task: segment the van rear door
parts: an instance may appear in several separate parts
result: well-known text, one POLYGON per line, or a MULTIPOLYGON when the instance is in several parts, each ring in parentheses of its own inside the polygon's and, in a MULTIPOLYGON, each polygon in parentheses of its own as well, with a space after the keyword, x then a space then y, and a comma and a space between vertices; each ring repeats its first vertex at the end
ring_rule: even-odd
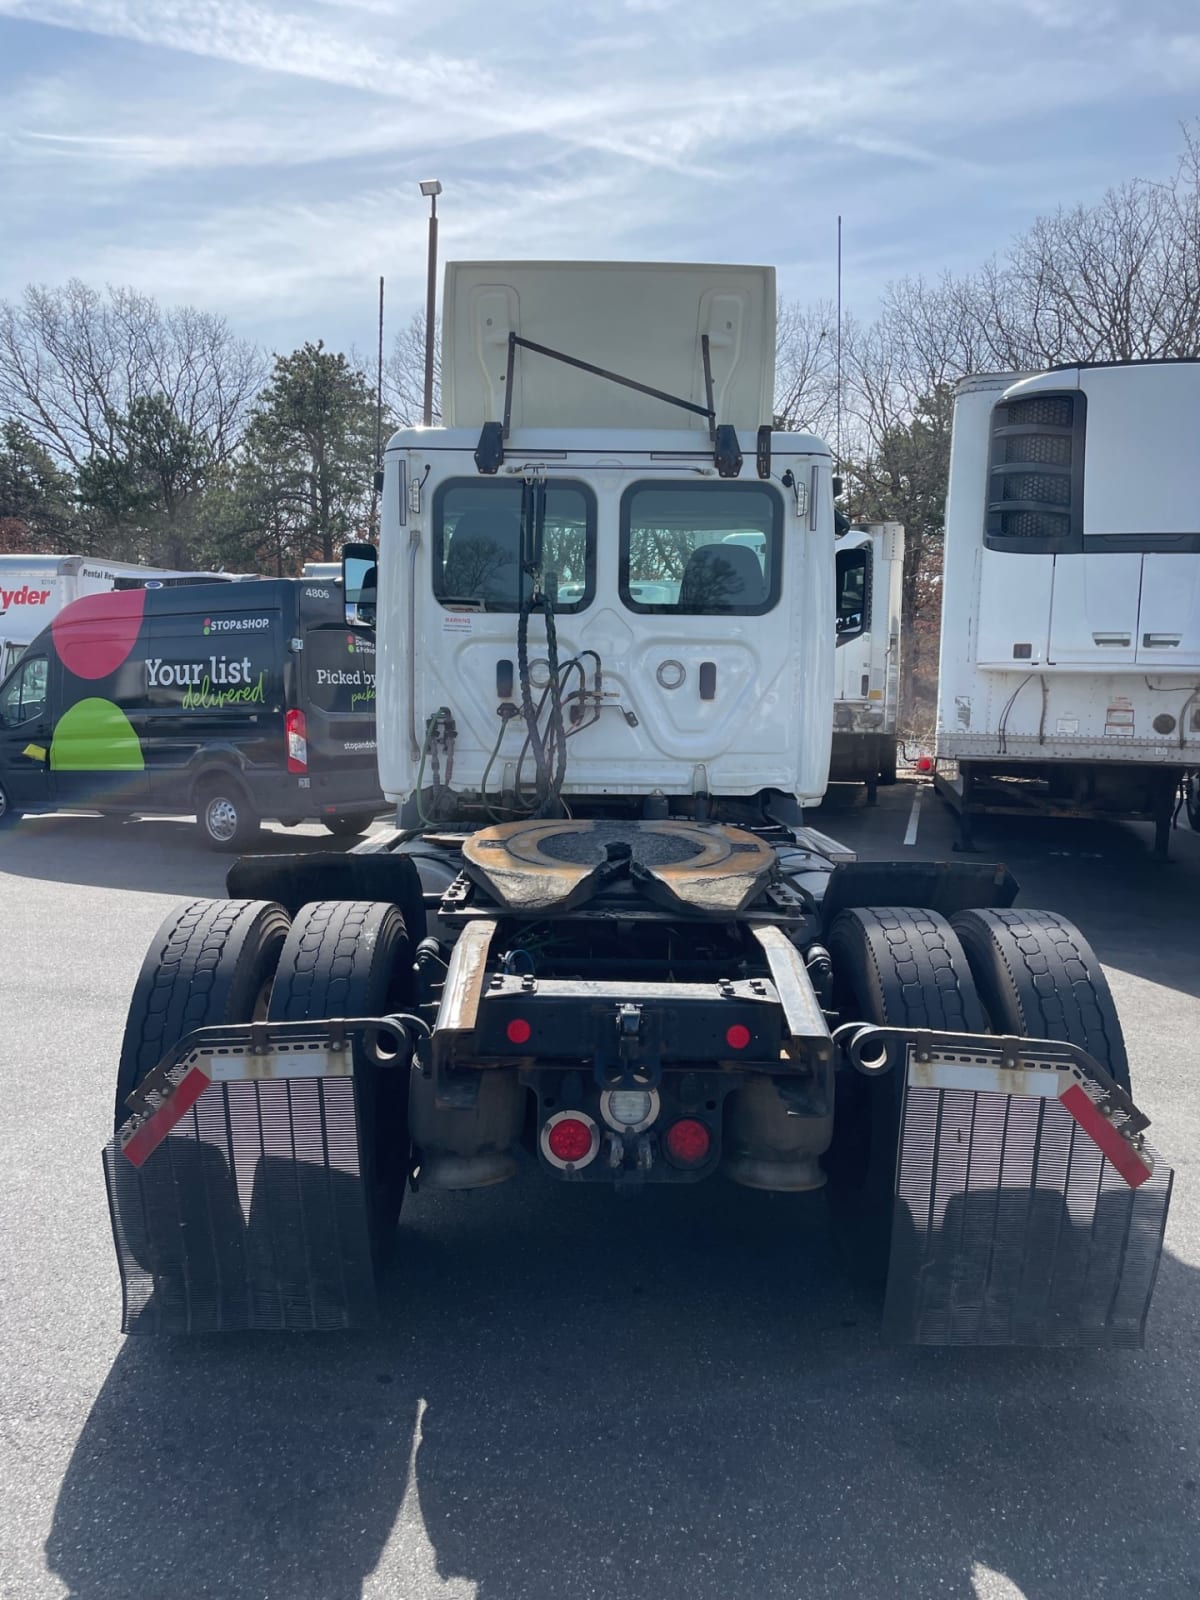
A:
POLYGON ((328 622, 305 625, 301 664, 308 763, 313 799, 318 809, 333 809, 339 802, 366 804, 378 798, 382 804, 376 758, 375 640, 373 630, 328 622))

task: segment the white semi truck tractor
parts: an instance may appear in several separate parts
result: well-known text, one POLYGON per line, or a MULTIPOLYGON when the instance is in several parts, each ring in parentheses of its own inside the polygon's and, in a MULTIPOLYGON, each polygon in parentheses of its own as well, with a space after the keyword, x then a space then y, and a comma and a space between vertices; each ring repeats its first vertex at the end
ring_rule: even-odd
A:
POLYGON ((1172 1177, 1147 1142, 1111 997, 1095 954, 1056 913, 1017 908, 1012 877, 993 865, 861 862, 803 819, 826 785, 835 697, 834 516, 830 453, 821 439, 772 429, 775 276, 764 267, 482 262, 446 269, 442 427, 400 431, 385 451, 380 546, 345 549, 344 600, 377 624, 379 767, 398 826, 345 854, 242 859, 229 871, 229 898, 180 905, 154 939, 131 1001, 105 1164, 128 1331, 352 1327, 373 1317, 377 1273, 405 1271, 400 1207, 410 1189, 479 1189, 511 1179, 627 1190, 729 1182, 771 1192, 789 1206, 824 1188, 850 1264, 886 1279, 883 1319, 892 1338, 934 1344, 1138 1344, 1150 1302, 1172 1177))
POLYGON ((937 754, 957 764, 958 780, 939 774, 938 787, 960 814, 967 844, 973 818, 988 814, 1138 818, 1155 822, 1155 848, 1164 855, 1182 778, 1200 764, 1200 461, 1193 440, 1200 401, 1200 361, 1082 364, 1031 375, 1005 374, 969 378, 959 385, 955 407, 946 520, 937 754))
POLYGON ((890 522, 850 527, 836 542, 835 686, 830 781, 865 784, 869 803, 874 803, 878 785, 896 782, 904 547, 904 530, 901 524, 890 522))

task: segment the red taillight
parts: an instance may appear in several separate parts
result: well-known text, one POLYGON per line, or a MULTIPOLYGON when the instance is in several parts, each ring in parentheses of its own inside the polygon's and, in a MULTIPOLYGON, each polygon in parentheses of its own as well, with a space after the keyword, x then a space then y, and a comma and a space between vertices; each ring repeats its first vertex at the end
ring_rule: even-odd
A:
POLYGON ((729 1027, 725 1035, 726 1041, 729 1047, 736 1050, 743 1050, 749 1045, 751 1038, 750 1030, 742 1024, 734 1024, 729 1027))
POLYGON ((691 1118, 677 1120, 668 1130, 665 1139, 668 1156, 676 1164, 682 1166, 698 1166, 707 1159, 711 1144, 709 1130, 702 1122, 691 1118))
POLYGON ((515 1044, 524 1044, 530 1039, 532 1030, 529 1022, 523 1019, 513 1019, 507 1024, 506 1035, 509 1041, 515 1044))
POLYGON ((541 1136, 543 1152, 551 1163, 562 1168, 569 1167, 573 1168, 588 1164, 599 1150, 600 1136, 598 1125, 586 1114, 574 1112, 559 1112, 548 1120, 543 1128, 541 1136))
POLYGON ((308 760, 305 713, 298 709, 290 709, 286 712, 285 723, 287 758, 287 772, 297 774, 305 774, 308 769, 308 760))
POLYGON ((568 1118, 556 1124, 549 1132, 547 1137, 549 1149, 559 1160, 576 1163, 587 1155, 592 1141, 592 1129, 582 1120, 568 1118))

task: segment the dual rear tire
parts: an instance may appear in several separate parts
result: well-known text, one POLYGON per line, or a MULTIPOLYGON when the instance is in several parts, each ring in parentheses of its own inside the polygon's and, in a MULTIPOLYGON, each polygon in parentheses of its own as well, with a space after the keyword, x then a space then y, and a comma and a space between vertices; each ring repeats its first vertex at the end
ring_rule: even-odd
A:
MULTIPOLYGON (((904 908, 865 908, 842 911, 833 922, 827 942, 835 973, 835 1004, 841 1020, 958 1032, 988 1032, 1061 1040, 1085 1047, 1127 1092, 1130 1086, 1128 1060, 1112 994, 1094 951, 1073 925, 1054 913, 1024 909, 963 911, 948 921, 933 911, 904 908)), ((903 1074, 897 1067, 870 1079, 847 1066, 837 1073, 834 1141, 826 1160, 831 1205, 844 1243, 874 1284, 886 1269, 903 1098, 903 1074)))
MULTIPOLYGON (((371 902, 319 902, 304 906, 291 924, 283 907, 263 900, 198 900, 185 905, 167 917, 149 948, 133 993, 119 1062, 115 1114, 117 1129, 128 1119, 127 1097, 173 1045, 196 1028, 257 1020, 297 1021, 330 1017, 377 1016, 409 1009, 413 990, 411 949, 401 913, 394 905, 371 902)), ((408 1076, 403 1067, 379 1068, 356 1058, 355 1084, 361 1161, 373 1256, 381 1261, 390 1251, 409 1173, 408 1076)))
MULTIPOLYGON (((281 955, 270 998, 268 1018, 277 1021, 297 1021, 330 1017, 381 1016, 410 1009, 414 986, 412 955, 403 917, 395 906, 376 902, 328 901, 305 905, 296 917, 281 955)), ((371 1067, 358 1060, 355 1079, 363 1183, 366 1194, 373 1256, 380 1262, 390 1255, 410 1170, 410 1141, 408 1127, 409 1074, 404 1066, 371 1067)))

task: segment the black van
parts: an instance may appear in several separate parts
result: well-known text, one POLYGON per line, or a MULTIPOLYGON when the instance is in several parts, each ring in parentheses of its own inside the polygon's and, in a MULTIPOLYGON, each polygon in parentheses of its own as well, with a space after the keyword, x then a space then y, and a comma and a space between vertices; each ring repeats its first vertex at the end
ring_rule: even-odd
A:
POLYGON ((315 818, 336 835, 357 835, 385 808, 376 763, 374 629, 346 622, 341 587, 332 581, 280 580, 116 591, 85 597, 64 608, 32 643, 0 687, 0 822, 28 812, 75 808, 113 813, 195 813, 204 842, 217 849, 241 849, 266 817, 289 825, 315 818))

